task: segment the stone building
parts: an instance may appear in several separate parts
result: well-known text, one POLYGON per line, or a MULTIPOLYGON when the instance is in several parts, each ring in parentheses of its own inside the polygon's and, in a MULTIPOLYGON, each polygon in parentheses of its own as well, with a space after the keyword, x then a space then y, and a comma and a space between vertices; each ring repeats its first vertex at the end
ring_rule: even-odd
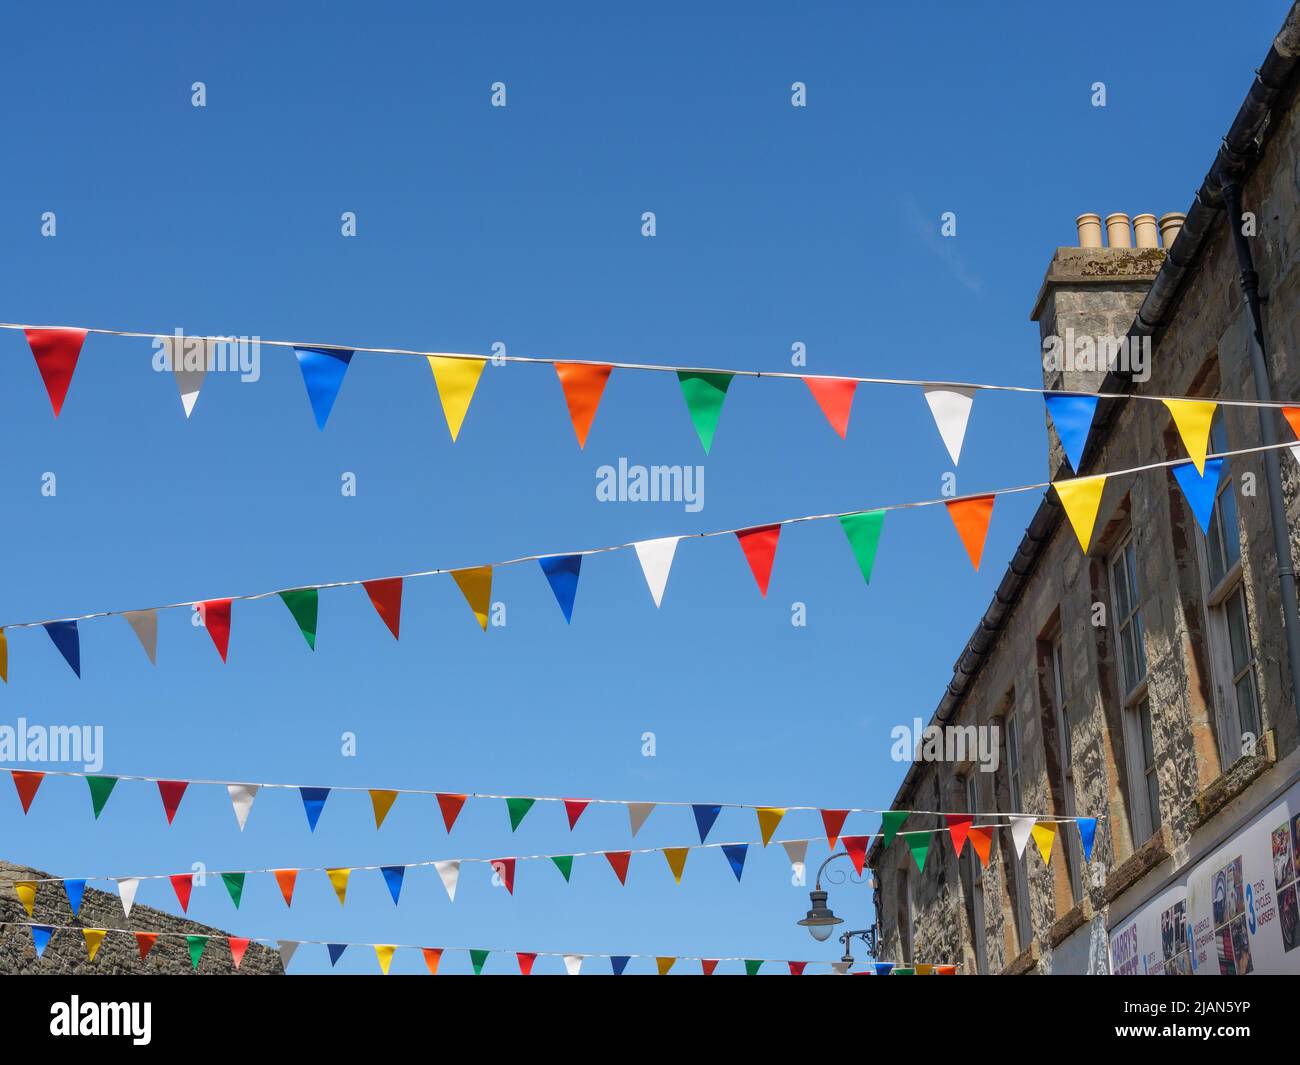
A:
MULTIPOLYGON (((946 837, 932 847, 920 874, 906 846, 871 849, 881 959, 960 964, 965 974, 1300 971, 1296 876, 1300 866, 1300 742, 1264 456, 1258 452, 1226 461, 1208 535, 1203 533, 1173 475, 1161 469, 1108 480, 1086 555, 1051 491, 1040 506, 989 607, 960 657, 931 725, 998 726, 999 768, 918 760, 912 764, 893 802, 894 809, 1098 816, 1091 862, 1073 825, 1061 825, 1047 865, 1031 841, 1019 859, 1007 829, 997 829, 986 868, 967 845, 959 859, 946 837)), ((1300 400, 1300 114, 1295 105, 1300 69, 1300 4, 1292 7, 1184 222, 1181 215, 1137 217, 1135 248, 1127 216, 1108 217, 1106 247, 1097 215, 1079 217, 1079 247, 1057 248, 1031 312, 1043 336, 1151 338, 1150 376, 1092 367, 1044 369, 1044 387, 1153 396, 1255 399, 1252 319, 1244 295, 1224 187, 1239 184, 1244 229, 1264 298, 1264 346, 1275 399, 1300 400)), ((1121 397, 1101 400, 1078 475, 1117 471, 1187 456, 1164 405, 1121 397)), ((1263 434, 1256 408, 1220 406, 1213 427, 1210 452, 1258 447, 1263 434)), ((1292 568, 1300 551, 1300 464, 1285 449, 1279 453, 1292 568)), ((1049 465, 1053 478, 1073 476, 1049 420, 1049 465)), ((913 814, 903 830, 941 827, 938 816, 913 814)), ((1282 419, 1271 412, 1281 442, 1295 439, 1282 419)))

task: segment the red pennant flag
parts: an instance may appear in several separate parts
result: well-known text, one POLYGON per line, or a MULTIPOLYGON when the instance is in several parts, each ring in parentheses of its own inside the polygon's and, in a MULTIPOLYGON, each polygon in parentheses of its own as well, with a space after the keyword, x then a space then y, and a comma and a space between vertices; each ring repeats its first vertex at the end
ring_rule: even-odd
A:
POLYGON ((158 933, 141 932, 137 931, 134 935, 137 941, 141 961, 144 961, 158 938, 158 933))
POLYGON ((366 581, 363 585, 373 606, 392 633, 395 639, 399 638, 400 619, 403 581, 401 577, 366 581))
POLYGON ((274 875, 279 886, 287 906, 291 907, 298 871, 293 869, 274 870, 274 875))
POLYGON ((625 885, 630 861, 631 851, 617 851, 615 852, 603 852, 621 884, 625 885))
POLYGON ((54 415, 58 417, 65 400, 84 340, 87 334, 85 329, 26 329, 25 333, 50 399, 54 415))
POLYGON ((972 562, 974 568, 978 571, 996 496, 990 494, 972 498, 948 501, 946 507, 972 562))
POLYGON ((534 963, 537 957, 537 953, 525 952, 517 952, 517 957, 521 975, 527 976, 531 975, 534 963))
POLYGON ((181 906, 183 912, 187 912, 193 885, 193 873, 189 874, 173 874, 169 878, 181 906))
POLYGON ((826 832, 829 846, 833 852, 840 832, 848 815, 849 810, 820 810, 826 832))
POLYGON ((709 976, 713 975, 719 961, 715 959, 701 959, 702 975, 709 976))
POLYGON ((805 961, 789 961, 788 964, 791 976, 799 976, 803 975, 807 962, 805 961))
POLYGON ((951 837, 956 855, 960 858, 970 827, 974 820, 973 815, 946 814, 945 817, 948 824, 951 837))
POLYGON ((857 382, 852 380, 810 377, 803 378, 831 426, 841 438, 845 439, 857 382))
POLYGON ((841 836, 841 843, 846 849, 858 874, 861 875, 863 872, 866 853, 871 836, 841 836))
POLYGON ((612 369, 610 365, 556 362, 554 367, 560 381, 580 448, 584 447, 593 420, 612 369))
POLYGON ((737 537, 762 595, 766 596, 781 526, 775 524, 736 531, 737 537))
POLYGON ((571 831, 575 826, 577 821, 589 804, 589 800, 567 799, 563 801, 568 817, 569 824, 571 831))
POLYGON ((188 786, 188 781, 164 781, 160 780, 157 783, 169 826, 171 825, 181 800, 188 786))
POLYGON ((250 942, 248 938, 229 936, 228 941, 235 969, 238 970, 250 942))
POLYGON ((968 837, 983 866, 987 867, 989 860, 993 828, 987 827, 970 827, 968 831, 968 837))
POLYGON ((11 773, 24 813, 27 814, 36 793, 46 773, 38 771, 22 771, 16 770, 11 773))
POLYGON ((231 598, 206 601, 199 604, 203 622, 224 663, 227 659, 231 620, 231 598))
POLYGON ((491 864, 494 870, 506 888, 508 893, 512 895, 514 880, 516 861, 515 857, 494 859, 491 864))
POLYGON ((467 799, 467 795, 463 794, 437 793, 436 797, 441 810, 447 832, 449 833, 458 817, 461 810, 467 799))

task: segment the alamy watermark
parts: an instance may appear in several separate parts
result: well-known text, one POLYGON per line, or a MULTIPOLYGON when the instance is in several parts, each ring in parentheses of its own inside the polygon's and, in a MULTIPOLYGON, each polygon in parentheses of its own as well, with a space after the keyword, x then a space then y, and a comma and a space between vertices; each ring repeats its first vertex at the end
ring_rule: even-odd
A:
POLYGON ((104 767, 104 734, 102 725, 44 725, 30 724, 25 717, 19 717, 14 725, 0 724, 0 763, 80 764, 85 772, 98 772, 104 767))
POLYGON ((596 499, 601 502, 682 502, 687 513, 698 513, 704 507, 704 467, 699 465, 646 466, 629 463, 626 457, 619 457, 617 466, 603 465, 596 470, 596 499))
POLYGON ((1131 375, 1136 382, 1147 382, 1151 375, 1151 339, 1149 335, 1141 338, 1078 334, 1071 328, 1067 328, 1063 336, 1052 334, 1043 338, 1042 345, 1044 372, 1116 371, 1131 375))
POLYGON ((177 327, 172 337, 158 336, 153 341, 154 353, 152 363, 155 372, 231 372, 239 374, 242 382, 255 382, 260 379, 260 337, 235 336, 210 338, 187 336, 177 327))
POLYGON ((999 766, 1000 748, 1000 730, 998 725, 977 725, 955 726, 923 725, 922 718, 914 718, 911 726, 904 724, 896 726, 889 732, 892 740, 891 757, 898 762, 922 762, 977 763, 983 772, 996 772, 999 766))

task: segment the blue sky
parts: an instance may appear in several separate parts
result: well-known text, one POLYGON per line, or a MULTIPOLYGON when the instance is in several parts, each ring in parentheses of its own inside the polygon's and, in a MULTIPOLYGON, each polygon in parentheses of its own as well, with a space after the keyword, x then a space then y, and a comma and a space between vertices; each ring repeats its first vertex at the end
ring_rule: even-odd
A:
MULTIPOLYGON (((1073 243, 1076 213, 1185 211, 1288 5, 1269 0, 1222 20, 1212 4, 965 5, 747 4, 700 15, 696 5, 497 5, 483 12, 418 4, 209 6, 56 4, 9 13, 0 44, 0 132, 10 149, 0 212, 2 320, 482 352, 501 340, 510 353, 783 370, 801 340, 812 372, 1040 384, 1036 329, 1026 317, 1054 246, 1073 243), (942 212, 957 212, 958 236, 938 238, 942 212), (808 107, 790 107, 791 82, 807 83, 808 107), (508 107, 488 106, 494 81, 507 83, 508 107), (358 236, 340 237, 341 212, 357 213, 358 236), (192 82, 207 83, 207 108, 190 106, 192 82), (1090 106, 1092 82, 1106 82, 1108 106, 1090 106), (642 212, 656 212, 658 236, 640 236, 642 212), (44 211, 57 213, 57 238, 40 236, 44 211)), ((236 605, 228 666, 181 611, 162 616, 156 669, 119 618, 82 624, 83 680, 77 681, 39 630, 13 632, 0 721, 103 725, 109 773, 612 798, 871 807, 889 804, 905 767, 890 759, 890 728, 930 714, 1037 501, 999 500, 981 573, 974 573, 940 510, 890 516, 868 589, 835 522, 785 532, 767 600, 761 600, 734 540, 684 542, 658 612, 630 552, 589 558, 568 627, 535 565, 500 571, 495 591, 509 622, 483 636, 449 578, 408 583, 401 641, 395 644, 357 588, 322 594, 317 652, 310 653, 279 602, 236 605), (807 627, 791 626, 791 603, 806 603, 807 627)), ((706 462, 672 376, 615 372, 585 450, 578 450, 554 373, 546 366, 487 367, 458 443, 452 446, 424 360, 357 355, 325 432, 317 431, 293 355, 264 348, 259 382, 213 373, 187 423, 170 376, 153 372, 148 341, 90 337, 57 422, 21 333, 0 331, 5 549, 0 555, 0 624, 456 565, 933 497, 951 464, 919 393, 862 387, 843 443, 798 382, 736 380, 706 462), (640 464, 706 464, 705 505, 597 502, 596 468, 621 458, 640 464), (340 495, 342 473, 357 474, 356 498, 340 495)), ((579 861, 570 886, 545 864, 521 865, 513 898, 468 869, 452 906, 431 871, 413 872, 395 909, 378 874, 359 874, 341 911, 323 875, 304 878, 288 911, 269 876, 249 884, 236 915, 218 882, 196 892, 190 914, 243 935, 554 951, 833 958, 793 924, 807 904, 779 849, 753 851, 739 886, 718 851, 692 855, 679 888, 660 857, 636 859, 624 888, 600 859, 579 861)), ((471 803, 448 839, 432 800, 401 799, 378 834, 364 795, 336 795, 312 835, 292 794, 263 794, 240 835, 222 789, 192 789, 170 830, 152 785, 121 784, 98 823, 80 781, 49 779, 27 819, 11 796, 0 800, 3 856, 66 876, 381 863, 633 846, 622 811, 592 808, 571 835, 560 807, 537 807, 512 838, 502 802, 471 803)), ((978 397, 957 482, 964 493, 1044 479, 1044 411, 1030 396, 978 397)), ((687 810, 654 813, 634 845, 686 845, 697 838, 687 810)), ((831 901, 856 926, 871 923, 870 891, 846 885, 831 901)), ((752 815, 728 811, 711 839, 757 840, 752 815)), ((820 818, 791 814, 778 836, 819 836, 820 818)), ((138 902, 176 909, 166 883, 142 887, 138 902)), ((323 950, 302 950, 294 971, 329 968, 323 950)), ((338 968, 371 972, 374 958, 353 951, 338 968)), ((398 954, 393 971, 418 971, 419 956, 398 954)))

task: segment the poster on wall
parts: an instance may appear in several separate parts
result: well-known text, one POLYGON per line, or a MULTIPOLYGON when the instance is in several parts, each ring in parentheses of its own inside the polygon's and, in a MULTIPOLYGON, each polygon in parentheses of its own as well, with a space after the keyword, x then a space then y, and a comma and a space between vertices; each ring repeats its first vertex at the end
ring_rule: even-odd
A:
POLYGON ((1240 832, 1192 868, 1166 890, 1110 930, 1111 972, 1116 975, 1203 975, 1300 974, 1300 787, 1298 783, 1240 832))

